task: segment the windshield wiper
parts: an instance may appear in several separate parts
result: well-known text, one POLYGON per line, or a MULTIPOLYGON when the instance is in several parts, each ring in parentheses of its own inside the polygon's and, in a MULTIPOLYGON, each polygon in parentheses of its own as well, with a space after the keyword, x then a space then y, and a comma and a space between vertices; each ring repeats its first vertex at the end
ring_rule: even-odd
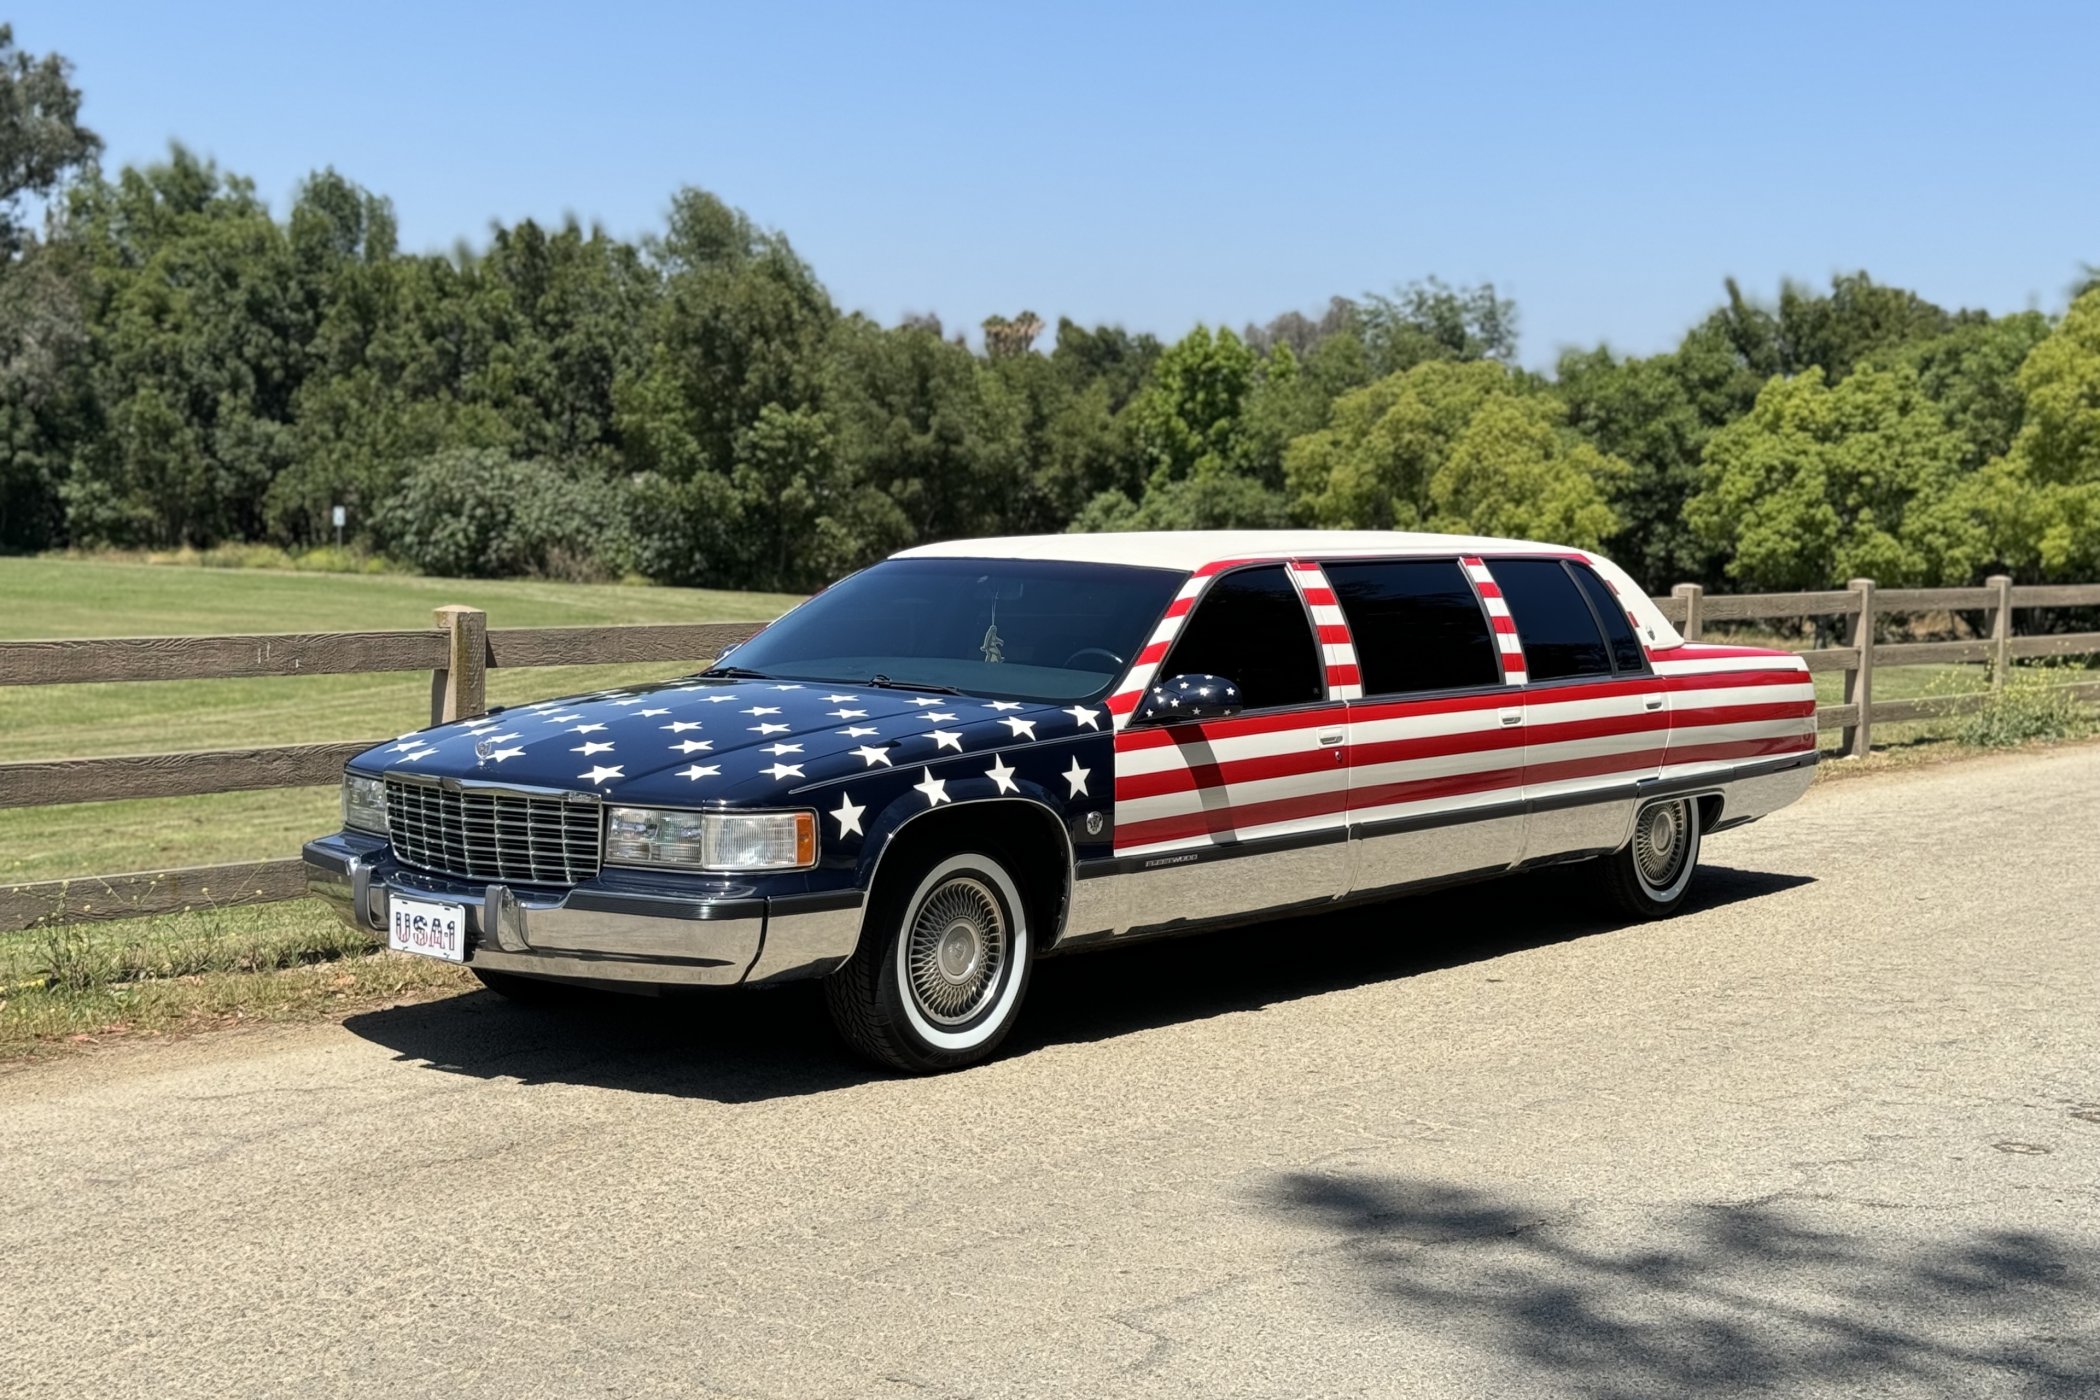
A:
POLYGON ((917 691, 959 696, 964 693, 955 687, 936 683, 893 680, 884 674, 877 674, 869 679, 866 684, 880 688, 917 691))
POLYGON ((767 680, 774 679, 771 675, 757 670, 733 665, 712 667, 698 674, 703 678, 733 678, 767 680))

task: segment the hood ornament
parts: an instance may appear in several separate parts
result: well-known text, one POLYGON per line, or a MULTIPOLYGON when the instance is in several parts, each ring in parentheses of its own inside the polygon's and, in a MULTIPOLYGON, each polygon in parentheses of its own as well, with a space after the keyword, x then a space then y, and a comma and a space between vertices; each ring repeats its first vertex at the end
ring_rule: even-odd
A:
POLYGON ((495 751, 495 744, 486 738, 477 741, 474 747, 474 751, 477 758, 477 766, 483 766, 495 751))

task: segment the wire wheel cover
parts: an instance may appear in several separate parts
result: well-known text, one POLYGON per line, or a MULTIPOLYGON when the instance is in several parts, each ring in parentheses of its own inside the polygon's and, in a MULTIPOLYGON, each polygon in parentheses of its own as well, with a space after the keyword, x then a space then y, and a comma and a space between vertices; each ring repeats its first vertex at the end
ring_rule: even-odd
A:
POLYGON ((1689 815, 1683 803, 1660 803, 1643 810, 1637 823, 1634 839, 1635 866, 1644 884, 1656 890, 1668 890, 1681 872, 1690 850, 1690 830, 1689 815))
POLYGON ((1009 934, 1004 910, 991 888, 974 877, 957 875, 938 886, 921 903, 908 934, 906 958, 910 994, 920 1010, 933 1021, 952 1026, 968 1020, 983 1008, 998 984, 1008 958, 1009 934))

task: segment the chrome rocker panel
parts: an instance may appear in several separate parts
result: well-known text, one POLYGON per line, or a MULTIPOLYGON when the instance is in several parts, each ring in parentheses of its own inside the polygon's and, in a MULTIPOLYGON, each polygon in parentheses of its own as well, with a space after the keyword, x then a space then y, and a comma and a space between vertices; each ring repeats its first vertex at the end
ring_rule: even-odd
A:
POLYGON ((560 979, 666 987, 756 984, 826 975, 850 957, 858 937, 863 900, 857 891, 795 897, 704 900, 576 889, 558 893, 515 890, 501 884, 478 886, 400 866, 379 839, 360 840, 337 833, 306 844, 303 853, 309 891, 329 904, 347 924, 383 940, 392 893, 464 905, 471 932, 467 967, 560 979))

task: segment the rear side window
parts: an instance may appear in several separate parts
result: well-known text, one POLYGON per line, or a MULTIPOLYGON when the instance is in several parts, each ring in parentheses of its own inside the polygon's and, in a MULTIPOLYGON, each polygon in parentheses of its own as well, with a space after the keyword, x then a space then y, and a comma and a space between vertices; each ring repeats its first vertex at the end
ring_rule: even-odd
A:
POLYGON ((1449 559, 1330 563, 1322 566, 1351 629, 1366 697, 1499 685, 1501 679, 1496 646, 1476 596, 1458 563, 1449 559))
POLYGON ((1593 611, 1570 572, 1556 559, 1493 559, 1488 565, 1506 600, 1523 647, 1529 680, 1540 681, 1613 674, 1611 657, 1593 611))
POLYGON ((1622 672, 1638 672, 1647 670, 1645 655, 1634 632, 1625 607, 1597 575, 1585 565, 1569 561, 1565 566, 1586 595, 1602 625, 1616 668, 1622 672))
POLYGON ((1205 673, 1225 677, 1238 685, 1246 709, 1306 703, 1325 699, 1324 673, 1318 647, 1302 604, 1282 565, 1246 569, 1222 576, 1207 589, 1159 673, 1163 679, 1182 674, 1205 673))

